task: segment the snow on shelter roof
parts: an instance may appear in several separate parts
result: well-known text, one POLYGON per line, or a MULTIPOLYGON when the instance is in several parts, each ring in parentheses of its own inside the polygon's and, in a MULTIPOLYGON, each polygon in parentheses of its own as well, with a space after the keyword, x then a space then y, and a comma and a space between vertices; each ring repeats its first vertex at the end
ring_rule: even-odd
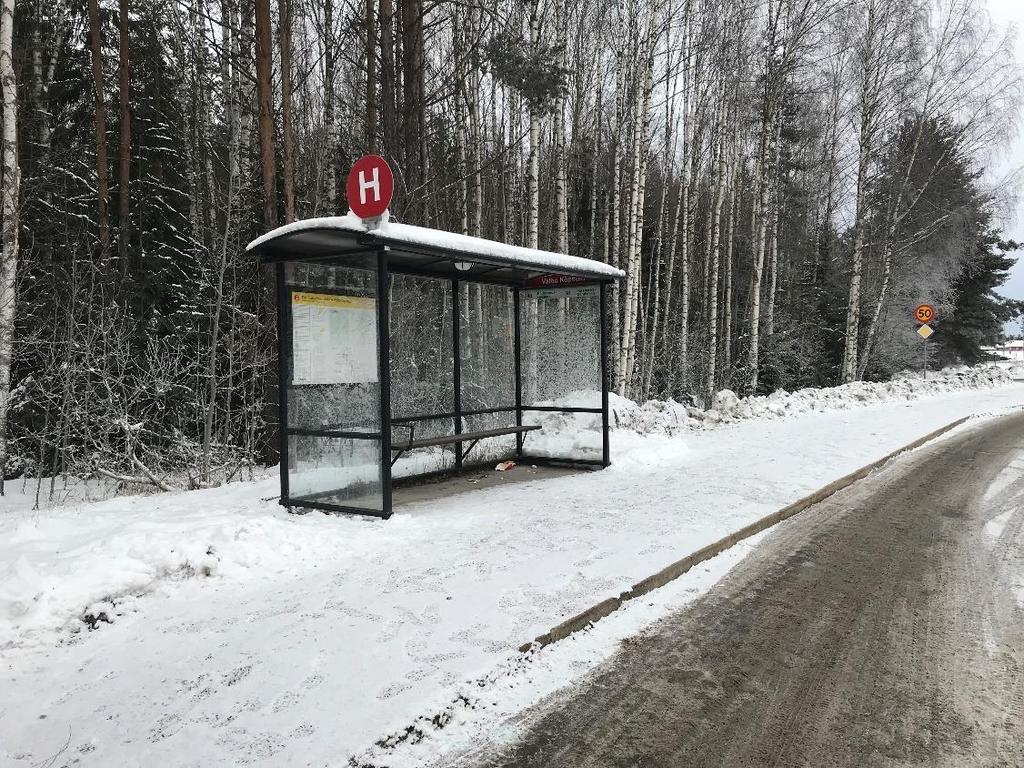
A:
MULTIPOLYGON (((450 270, 455 261, 468 261, 476 266, 491 267, 487 273, 503 272, 506 280, 544 274, 560 274, 606 281, 625 277, 623 271, 599 261, 565 254, 516 246, 476 237, 389 221, 386 216, 372 228, 350 212, 343 216, 314 218, 298 221, 277 228, 249 242, 246 250, 268 261, 322 255, 348 247, 360 246, 366 248, 381 245, 389 246, 395 254, 425 252, 436 259, 441 258, 450 270)), ((465 279, 474 280, 474 273, 468 272, 465 279)))

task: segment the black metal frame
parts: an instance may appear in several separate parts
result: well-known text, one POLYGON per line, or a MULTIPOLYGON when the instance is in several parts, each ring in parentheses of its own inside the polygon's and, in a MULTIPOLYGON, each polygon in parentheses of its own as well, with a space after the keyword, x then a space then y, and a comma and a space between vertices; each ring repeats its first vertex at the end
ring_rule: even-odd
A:
POLYGON ((599 287, 601 408, 583 408, 524 405, 522 387, 521 293, 528 286, 481 279, 475 274, 468 277, 444 277, 426 270, 390 265, 388 244, 373 247, 344 249, 310 258, 289 259, 277 257, 270 260, 275 271, 279 368, 280 457, 281 504, 285 506, 389 518, 393 510, 393 486, 421 479, 444 476, 488 466, 490 462, 468 465, 463 461, 476 442, 463 452, 462 442, 455 442, 455 466, 396 480, 392 477, 392 455, 395 451, 391 438, 393 427, 422 421, 452 419, 455 436, 463 434, 463 419, 470 416, 515 413, 515 426, 522 427, 524 413, 537 412, 598 413, 602 415, 602 459, 564 459, 547 456, 533 456, 524 452, 524 433, 516 433, 516 461, 542 466, 596 468, 610 466, 609 427, 608 310, 607 291, 610 280, 592 279, 575 284, 580 286, 595 285, 599 287), (291 365, 291 300, 285 272, 288 261, 333 262, 360 255, 376 257, 376 290, 380 433, 343 429, 289 427, 287 408, 291 365), (391 409, 390 322, 390 283, 392 274, 405 274, 449 281, 452 291, 453 401, 454 410, 446 413, 393 416, 391 409), (483 409, 462 410, 461 375, 462 360, 460 330, 461 308, 460 286, 464 283, 500 285, 512 290, 514 324, 513 343, 515 398, 514 405, 483 409), (381 509, 325 502, 316 497, 336 495, 337 490, 291 497, 289 486, 289 438, 293 435, 378 441, 380 448, 381 509))

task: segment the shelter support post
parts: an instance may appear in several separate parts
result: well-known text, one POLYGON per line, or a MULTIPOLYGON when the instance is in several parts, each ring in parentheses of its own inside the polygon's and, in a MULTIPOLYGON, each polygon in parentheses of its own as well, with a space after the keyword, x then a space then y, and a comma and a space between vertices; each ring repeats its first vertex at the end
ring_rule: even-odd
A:
MULTIPOLYGON (((451 283, 452 299, 452 334, 453 356, 453 376, 454 434, 458 435, 463 433, 463 420, 461 396, 461 349, 460 328, 461 308, 460 283, 459 279, 453 279, 451 283)), ((464 455, 461 442, 455 445, 455 465, 457 473, 462 471, 464 455)))
POLYGON ((291 307, 290 297, 286 288, 285 264, 281 261, 275 265, 275 290, 277 317, 278 385, 278 435, 280 467, 281 497, 282 504, 287 504, 289 497, 289 440, 288 397, 289 373, 292 363, 290 337, 288 325, 291 307))
MULTIPOLYGON (((521 334, 520 330, 521 304, 520 288, 516 286, 513 290, 513 325, 514 345, 513 349, 514 365, 516 427, 522 427, 522 393, 521 370, 521 334)), ((523 445, 524 435, 520 432, 516 437, 516 453, 517 461, 521 462, 523 457, 523 445)))
POLYGON ((602 282, 599 289, 600 293, 599 309, 601 385, 602 389, 602 464, 606 467, 610 465, 609 422, 609 387, 608 364, 608 320, 606 311, 607 305, 607 283, 602 282))
POLYGON ((391 438, 392 426, 391 422, 390 363, 390 335, 389 320, 390 278, 387 247, 377 250, 377 323, 381 437, 380 454, 380 469, 382 489, 382 512, 385 519, 391 516, 393 507, 391 449, 391 438))

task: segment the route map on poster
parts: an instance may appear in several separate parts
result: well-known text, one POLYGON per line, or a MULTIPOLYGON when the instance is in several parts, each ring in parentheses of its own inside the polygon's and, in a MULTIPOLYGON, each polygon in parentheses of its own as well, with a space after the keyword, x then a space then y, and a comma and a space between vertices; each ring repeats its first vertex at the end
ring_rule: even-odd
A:
POLYGON ((292 291, 292 385, 365 383, 378 381, 376 312, 376 302, 374 298, 292 291))

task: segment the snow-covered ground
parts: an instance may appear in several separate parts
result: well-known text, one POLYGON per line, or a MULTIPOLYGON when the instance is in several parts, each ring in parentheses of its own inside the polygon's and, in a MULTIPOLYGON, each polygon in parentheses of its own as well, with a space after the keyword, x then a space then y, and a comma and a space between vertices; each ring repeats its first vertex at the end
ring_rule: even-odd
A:
POLYGON ((914 400, 921 387, 894 385, 885 396, 855 387, 846 396, 794 394, 739 404, 722 395, 712 416, 670 404, 616 405, 622 426, 642 426, 650 435, 623 428, 612 434, 613 467, 601 472, 512 484, 399 507, 390 521, 287 514, 275 504, 276 478, 187 493, 130 497, 36 512, 15 508, 0 515, 0 764, 161 765, 338 765, 355 755, 384 764, 414 764, 559 685, 614 649, 615 641, 708 588, 745 550, 745 544, 602 622, 597 630, 523 659, 514 649, 553 625, 685 555, 952 420, 1024 405, 1024 384, 958 391, 964 377, 914 400), (429 733, 427 739, 409 738, 394 751, 373 743, 409 727, 429 733), (436 733, 417 717, 447 712, 463 726, 436 733))

